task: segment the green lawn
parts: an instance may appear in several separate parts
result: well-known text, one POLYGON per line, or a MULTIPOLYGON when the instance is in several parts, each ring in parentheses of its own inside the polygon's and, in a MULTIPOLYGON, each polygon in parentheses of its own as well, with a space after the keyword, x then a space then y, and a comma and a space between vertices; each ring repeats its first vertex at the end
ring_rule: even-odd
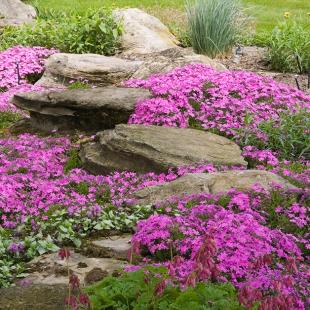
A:
MULTIPOLYGON (((178 18, 182 21, 182 13, 184 10, 184 0, 29 0, 28 3, 37 3, 38 6, 42 8, 53 8, 59 10, 65 10, 74 9, 79 11, 83 11, 87 8, 96 8, 104 6, 127 7, 136 7, 147 8, 148 11, 153 13, 163 20, 166 23, 171 23, 178 18)), ((302 15, 306 23, 310 24, 310 18, 307 14, 310 10, 310 0, 243 0, 245 6, 249 15, 253 16, 256 27, 258 31, 271 30, 280 18, 282 18, 284 12, 289 12, 295 15, 302 15)))

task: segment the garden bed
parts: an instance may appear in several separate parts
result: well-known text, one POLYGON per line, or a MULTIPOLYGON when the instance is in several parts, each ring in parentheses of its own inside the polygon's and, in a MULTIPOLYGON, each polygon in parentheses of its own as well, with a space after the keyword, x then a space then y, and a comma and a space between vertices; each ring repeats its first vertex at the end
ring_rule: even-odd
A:
MULTIPOLYGON (((136 190, 174 180, 188 173, 206 173, 241 168, 235 167, 221 167, 205 163, 190 167, 182 167, 159 174, 152 173, 139 175, 133 172, 114 173, 106 176, 92 176, 82 169, 77 153, 81 137, 60 137, 55 133, 46 138, 28 134, 16 136, 5 135, 0 139, 1 157, 0 185, 1 189, 1 286, 6 286, 24 276, 24 262, 50 251, 56 251, 65 245, 80 247, 89 236, 98 232, 115 231, 133 233, 131 259, 127 271, 131 271, 149 264, 169 268, 159 270, 161 281, 156 284, 157 295, 159 299, 173 287, 186 287, 210 280, 220 283, 230 282, 239 292, 239 301, 249 307, 254 307, 255 303, 279 305, 284 301, 290 305, 290 309, 305 309, 307 258, 309 246, 307 241, 309 172, 307 122, 309 110, 310 97, 298 90, 252 73, 240 71, 230 71, 218 72, 204 65, 196 64, 177 69, 166 74, 154 76, 146 80, 133 80, 125 83, 131 87, 143 87, 151 90, 153 97, 139 102, 129 122, 147 125, 186 127, 210 131, 230 138, 241 146, 249 168, 267 170, 282 176, 295 185, 296 189, 284 190, 276 186, 269 193, 258 186, 249 192, 231 191, 221 194, 199 194, 176 200, 170 199, 158 206, 136 206, 132 195, 136 190), (204 253, 205 261, 200 261, 200 253, 204 253)), ((37 57, 38 66, 28 66, 26 57, 22 76, 43 70, 41 58, 52 52, 38 49, 25 49, 26 54, 37 57)), ((21 87, 11 78, 12 72, 8 69, 3 73, 8 91, 16 87, 31 88, 25 78, 21 87)), ((14 110, 2 93, 2 110, 14 110)), ((96 304, 97 289, 88 291, 91 298, 96 304)), ((13 59, 24 49, 17 49, 18 53, 7 54, 8 59, 13 59)), ((230 296, 238 304, 236 292, 230 296)), ((218 289, 235 290, 232 286, 218 289)))

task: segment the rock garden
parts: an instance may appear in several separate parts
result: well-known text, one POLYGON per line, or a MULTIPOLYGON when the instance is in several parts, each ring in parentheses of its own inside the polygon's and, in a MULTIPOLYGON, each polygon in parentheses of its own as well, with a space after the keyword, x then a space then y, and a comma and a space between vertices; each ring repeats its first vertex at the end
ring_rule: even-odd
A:
POLYGON ((310 42, 309 29, 310 15, 305 4, 300 13, 304 17, 295 17, 283 7, 283 13, 273 31, 246 35, 240 25, 250 33, 252 27, 238 0, 194 0, 182 5, 187 26, 182 31, 150 14, 149 8, 89 8, 84 11, 47 8, 38 1, 0 0, 0 309, 10 310, 35 309, 155 309, 216 309, 303 310, 309 307, 309 267, 310 103, 310 42))

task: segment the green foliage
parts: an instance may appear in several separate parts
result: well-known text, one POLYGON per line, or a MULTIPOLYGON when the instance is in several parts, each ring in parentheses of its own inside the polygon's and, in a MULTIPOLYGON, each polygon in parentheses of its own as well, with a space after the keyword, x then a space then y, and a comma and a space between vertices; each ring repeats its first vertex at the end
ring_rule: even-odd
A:
POLYGON ((306 72, 308 67, 310 64, 310 29, 309 25, 302 24, 299 19, 287 18, 278 24, 274 29, 269 40, 269 56, 272 69, 282 72, 300 72, 296 58, 300 58, 302 72, 306 72))
POLYGON ((265 142, 257 138, 256 135, 250 132, 246 133, 247 129, 243 130, 241 145, 252 145, 262 149, 270 149, 276 152, 278 152, 281 157, 287 159, 297 159, 301 157, 309 158, 310 154, 310 137, 309 133, 310 123, 310 113, 305 110, 301 110, 297 113, 293 114, 282 114, 279 121, 273 120, 266 121, 259 124, 258 129, 269 138, 266 142, 265 142))
POLYGON ((80 81, 76 81, 74 82, 67 87, 67 88, 72 90, 75 89, 90 89, 91 87, 90 85, 84 82, 80 81))
POLYGON ((113 55, 118 47, 119 41, 119 36, 121 33, 121 26, 115 22, 110 11, 103 9, 96 10, 88 10, 83 13, 71 12, 51 12, 43 14, 43 18, 39 16, 35 25, 24 25, 20 27, 6 27, 3 32, 0 38, 0 51, 16 45, 31 46, 41 46, 49 48, 56 48, 63 52, 76 53, 94 53, 108 55, 113 55))
MULTIPOLYGON (((103 0, 48 0, 27 0, 28 3, 39 6, 41 8, 52 8, 63 11, 66 11, 74 9, 79 12, 83 12, 90 7, 97 9, 103 6, 103 2, 105 6, 126 7, 140 7, 143 9, 151 9, 156 12, 157 17, 159 17, 170 9, 183 11, 184 1, 178 0, 103 0)), ((277 0, 272 1, 262 0, 243 0, 242 3, 247 7, 249 14, 253 16, 255 27, 258 33, 272 30, 276 23, 277 19, 283 15, 283 12, 289 11, 293 15, 299 15, 303 16, 303 23, 305 24, 309 23, 309 18, 306 12, 310 12, 310 2, 307 0, 277 0)))
POLYGON ((15 122, 16 122, 20 119, 20 115, 16 113, 12 112, 0 112, 0 130, 3 129, 7 128, 15 122))
POLYGON ((190 34, 188 28, 179 26, 175 23, 169 25, 169 28, 172 34, 174 34, 180 43, 180 47, 181 46, 185 48, 190 47, 192 46, 190 34))
MULTIPOLYGON (((266 218, 268 226, 273 229, 277 229, 281 230, 286 233, 291 234, 298 236, 302 239, 307 238, 308 229, 309 228, 305 225, 301 227, 294 223, 286 213, 286 212, 290 213, 289 211, 292 205, 300 202, 300 198, 298 194, 284 192, 280 190, 273 190, 267 195, 259 195, 262 201, 261 206, 262 210, 267 214, 266 218), (278 212, 277 211, 280 206, 284 211, 278 212)), ((305 244, 300 244, 300 248, 306 257, 310 254, 310 250, 306 248, 305 244)), ((304 197, 305 201, 305 205, 310 205, 310 197, 304 197)), ((307 168, 305 166, 305 171, 307 168)))
POLYGON ((82 162, 79 156, 79 152, 78 149, 71 149, 69 153, 69 157, 64 167, 64 171, 66 174, 70 172, 73 169, 77 168, 81 168, 82 166, 82 162))
POLYGON ((190 35, 193 47, 196 52, 201 54, 205 54, 213 58, 219 54, 223 54, 228 52, 236 42, 239 33, 241 28, 240 19, 240 6, 238 0, 229 0, 225 1, 219 0, 212 0, 208 1, 202 0, 196 0, 193 2, 188 0, 186 6, 190 35))
POLYGON ((9 287, 11 282, 19 278, 23 278, 26 274, 24 273, 25 269, 24 266, 23 261, 28 261, 38 254, 43 254, 49 251, 56 251, 58 248, 52 241, 50 236, 44 239, 43 240, 40 234, 33 236, 29 236, 24 238, 22 243, 25 247, 27 251, 23 254, 17 253, 10 253, 6 250, 12 242, 15 242, 15 240, 11 238, 10 231, 4 229, 0 227, 0 288, 5 287, 9 287))
MULTIPOLYGON (((37 219, 33 217, 25 217, 23 232, 15 236, 11 230, 6 230, 0 227, 0 287, 8 287, 17 278, 22 278, 24 275, 24 263, 39 255, 59 250, 59 246, 68 245, 73 245, 78 248, 81 247, 83 239, 93 232, 112 230, 123 232, 132 232, 138 221, 149 217, 153 211, 150 206, 133 206, 127 209, 120 209, 112 205, 107 205, 101 210, 99 215, 95 217, 89 215, 88 210, 84 210, 73 217, 68 215, 68 209, 60 205, 55 205, 50 208, 46 214, 48 220, 41 222, 37 230, 33 231, 31 221, 37 219), (22 253, 10 253, 6 250, 11 243, 16 243, 23 244, 25 249, 22 253)), ((80 194, 87 195, 86 188, 86 183, 82 182, 75 185, 80 194)))
POLYGON ((269 45, 271 33, 267 31, 261 31, 263 32, 258 32, 254 34, 245 34, 239 37, 238 41, 244 45, 247 46, 253 46, 266 47, 269 45))
POLYGON ((4 229, 0 227, 0 288, 3 287, 9 287, 14 277, 14 273, 20 269, 22 269, 21 268, 19 264, 15 264, 13 260, 8 257, 6 250, 7 248, 10 244, 11 243, 8 235, 4 229))
POLYGON ((110 276, 106 278, 102 281, 86 289, 86 291, 90 296, 93 309, 125 310, 146 310, 150 309, 155 310, 176 310, 180 309, 185 310, 225 309, 229 310, 236 309, 244 309, 238 302, 235 289, 231 284, 205 283, 200 283, 194 288, 189 288, 183 291, 176 287, 168 286, 160 296, 156 295, 156 286, 164 279, 168 278, 167 270, 163 267, 148 267, 134 272, 124 273, 118 278, 110 276))
POLYGON ((80 183, 76 183, 70 184, 72 188, 74 188, 78 194, 79 193, 81 195, 88 195, 89 193, 89 186, 87 182, 78 182, 80 183))

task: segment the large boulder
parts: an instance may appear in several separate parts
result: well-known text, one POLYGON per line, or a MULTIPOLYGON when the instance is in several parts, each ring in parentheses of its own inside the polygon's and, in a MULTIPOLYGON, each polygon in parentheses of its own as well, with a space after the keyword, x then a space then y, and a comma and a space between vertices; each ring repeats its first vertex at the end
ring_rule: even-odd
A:
POLYGON ((188 165, 192 165, 203 162, 221 165, 237 165, 246 166, 246 162, 241 155, 241 150, 235 143, 223 137, 208 132, 190 129, 157 126, 127 125, 121 124, 116 126, 115 130, 107 130, 97 134, 97 142, 84 144, 81 150, 80 155, 86 169, 94 173, 108 173, 118 170, 123 171, 127 170, 141 172, 161 172, 166 171, 171 167, 175 167, 188 165))
POLYGON ((19 25, 25 23, 31 23, 36 16, 36 12, 34 8, 30 5, 28 5, 19 0, 0 0, 0 27, 3 27, 9 25, 19 25))
POLYGON ((128 54, 136 53, 143 54, 162 51, 174 47, 179 43, 176 38, 172 35, 167 27, 158 19, 139 9, 133 8, 127 9, 118 9, 113 11, 114 18, 122 23, 123 27, 123 32, 121 42, 123 53, 128 54))
POLYGON ((62 85, 68 85, 70 81, 82 80, 100 86, 115 85, 131 77, 135 71, 137 71, 143 62, 136 60, 128 60, 110 56, 112 57, 94 54, 78 54, 56 53, 48 58, 45 63, 45 71, 43 77, 36 83, 39 85, 51 87, 62 85))
POLYGON ((295 187, 283 178, 270 172, 258 170, 238 170, 236 171, 229 171, 206 174, 204 173, 192 174, 188 174, 177 179, 171 182, 167 182, 160 185, 147 187, 135 192, 134 195, 137 204, 142 205, 155 205, 173 196, 180 197, 187 195, 203 193, 210 193, 214 194, 222 192, 226 192, 233 188, 242 191, 252 190, 253 185, 258 184, 266 190, 270 190, 273 184, 279 185, 286 189, 294 189, 295 187))
POLYGON ((19 108, 30 112, 30 126, 41 131, 50 131, 54 130, 63 131, 69 131, 77 129, 87 131, 97 131, 110 128, 114 128, 115 125, 121 123, 127 123, 130 115, 134 110, 136 102, 140 99, 142 100, 147 98, 151 95, 148 90, 131 88, 119 88, 111 87, 57 91, 33 92, 16 94, 11 101, 19 108))

